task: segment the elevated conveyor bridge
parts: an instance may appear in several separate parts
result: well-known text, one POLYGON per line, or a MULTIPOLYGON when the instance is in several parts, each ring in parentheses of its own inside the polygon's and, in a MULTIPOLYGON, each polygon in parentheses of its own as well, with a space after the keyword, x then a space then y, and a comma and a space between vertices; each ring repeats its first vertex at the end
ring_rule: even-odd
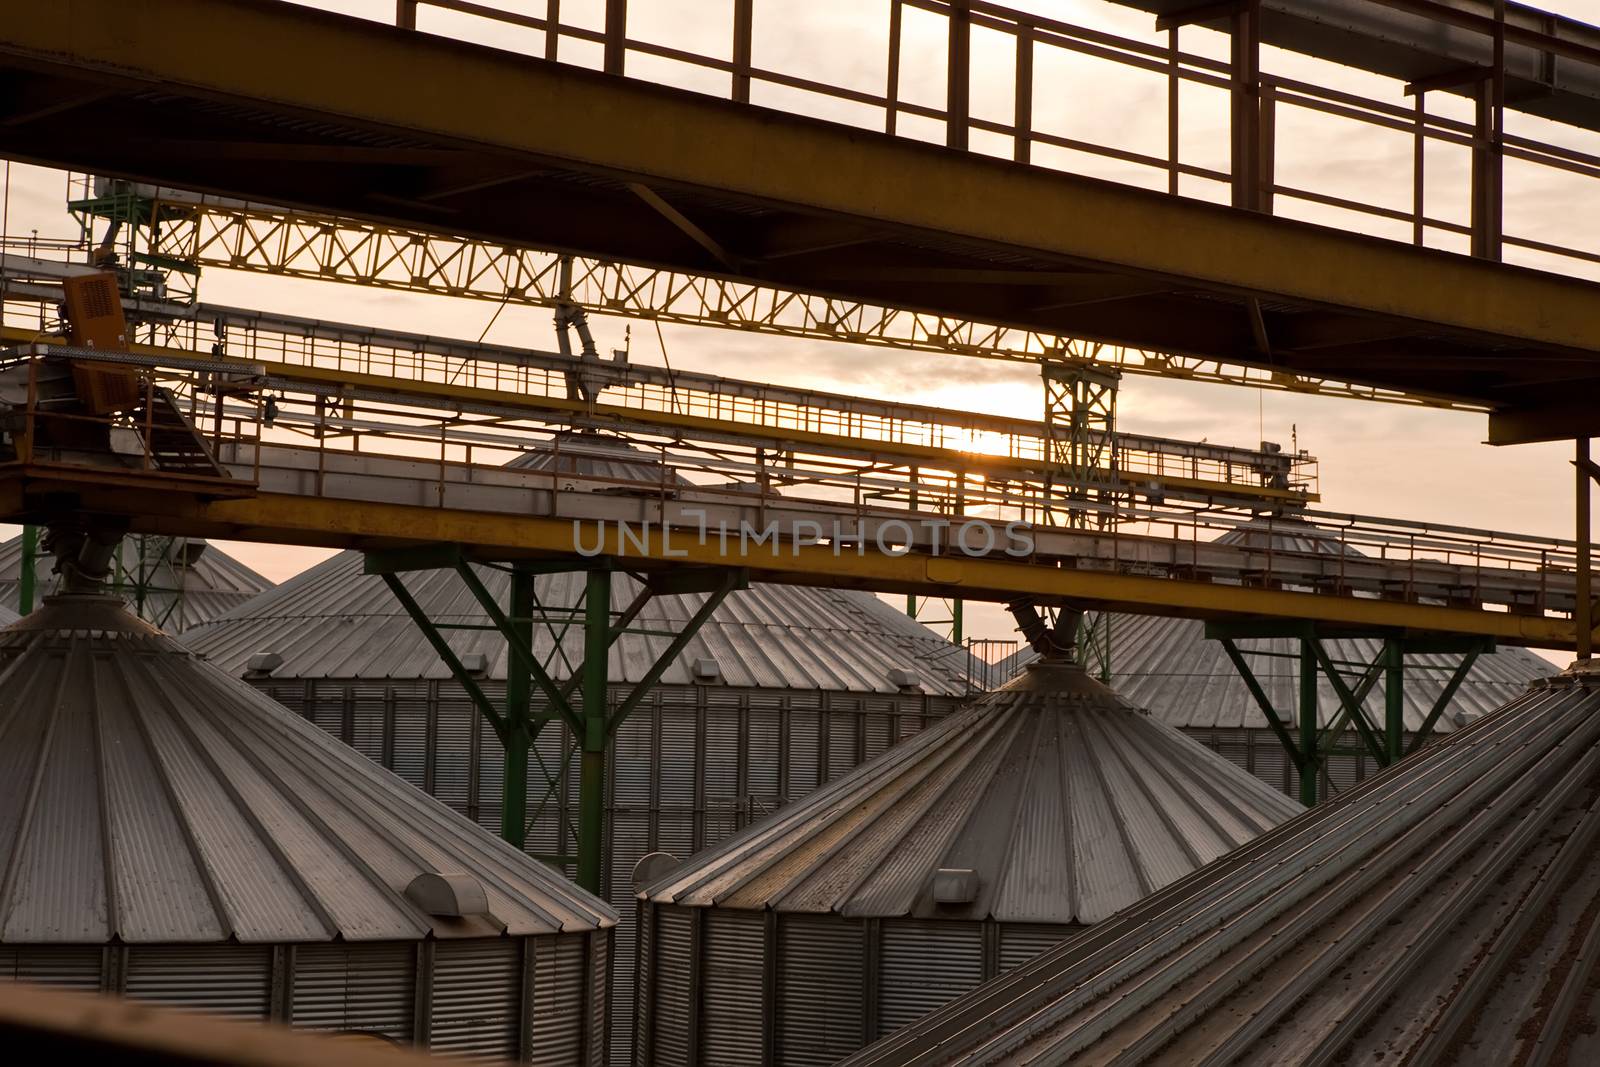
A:
MULTIPOLYGON (((953 318, 1487 408, 1497 442, 1589 433, 1596 406, 1579 400, 1600 384, 1595 284, 1496 261, 1511 250, 1575 270, 1600 263, 1600 250, 1507 231, 1505 160, 1592 181, 1600 161, 1577 146, 1536 141, 1505 129, 1507 72, 1491 70, 1496 92, 1475 124, 1262 71, 1259 31, 1241 22, 1227 62, 981 3, 893 2, 884 40, 890 77, 880 94, 759 67, 750 54, 749 2, 734 0, 734 59, 694 54, 630 36, 624 0, 608 0, 603 31, 458 2, 401 3, 402 16, 474 11, 483 37, 510 26, 544 33, 549 59, 569 37, 600 45, 605 72, 262 0, 155 0, 136 9, 108 0, 47 6, 0 27, 0 80, 18 87, 0 130, 0 153, 17 158, 457 236, 582 255, 953 318), (1177 153, 1178 110, 1168 113, 1169 151, 1163 155, 1080 141, 1034 122, 1035 74, 1057 54, 1092 57, 1227 94, 1233 113, 1228 168, 1202 165, 1177 153), (1289 107, 1412 134, 1418 143, 1465 146, 1475 161, 1470 222, 1430 209, 1420 166, 1409 206, 1387 207, 1282 181, 1272 168, 1274 116, 1289 107), (901 16, 914 9, 946 22, 948 88, 942 108, 902 98, 901 16), (1004 121, 972 108, 970 41, 978 28, 1013 40, 1018 88, 1004 121), (759 86, 847 101, 880 115, 886 135, 751 105, 759 86), (1097 154, 1163 178, 1167 193, 1029 166, 1057 150, 1097 154), (1270 213, 1290 200, 1412 228, 1412 245, 1292 221, 1270 213), (624 77, 643 55, 726 77, 731 101, 624 77), (896 135, 916 118, 943 128, 943 148, 896 135), (1232 208, 1174 195, 1191 182, 1228 193, 1232 208), (969 150, 977 134, 1005 139, 1012 161, 969 150), (1468 239, 1477 258, 1415 246, 1468 239)), ((1544 48, 1564 66, 1594 63, 1584 44, 1525 28, 1497 32, 1507 47, 1544 48)))

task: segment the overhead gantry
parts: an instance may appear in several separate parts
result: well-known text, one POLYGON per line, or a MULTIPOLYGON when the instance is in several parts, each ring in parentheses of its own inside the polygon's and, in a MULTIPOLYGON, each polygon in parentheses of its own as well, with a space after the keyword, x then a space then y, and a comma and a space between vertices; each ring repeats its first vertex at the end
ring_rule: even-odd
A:
MULTIPOLYGON (((241 0, 156 0, 135 10, 110 0, 45 6, 0 28, 0 76, 23 88, 0 130, 0 152, 18 158, 362 218, 1017 326, 1025 329, 1480 404, 1494 411, 1496 440, 1588 433, 1595 406, 1572 401, 1600 384, 1600 326, 1591 312, 1600 288, 1590 283, 939 147, 294 6, 241 0)), ((980 5, 970 19, 1003 23, 1035 45, 1068 35, 1051 22, 980 5)), ((980 126, 952 89, 951 131, 980 126)), ((963 5, 946 5, 959 38, 971 28, 963 5)), ((605 46, 622 58, 631 44, 618 26, 605 46)), ((1546 152, 1551 166, 1595 167, 1546 152)))

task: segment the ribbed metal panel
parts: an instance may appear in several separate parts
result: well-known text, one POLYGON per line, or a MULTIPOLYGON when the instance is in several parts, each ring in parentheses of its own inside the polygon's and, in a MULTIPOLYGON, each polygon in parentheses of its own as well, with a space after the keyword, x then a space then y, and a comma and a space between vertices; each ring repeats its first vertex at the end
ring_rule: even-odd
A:
POLYGON ((102 989, 105 950, 97 946, 59 945, 37 946, 0 946, 0 978, 16 980, 93 992, 102 989))
POLYGON ((880 922, 880 961, 878 1034, 890 1033, 979 985, 983 978, 983 923, 929 920, 885 919, 880 922))
MULTIPOLYGON (((609 1045, 610 1035, 613 1029, 621 1028, 626 1035, 632 1012, 622 1020, 620 1028, 610 1017, 616 1000, 612 995, 612 963, 616 952, 613 929, 609 932, 600 932, 584 937, 586 962, 589 976, 584 1038, 583 1063, 588 1067, 602 1067, 610 1060, 609 1045)), ((625 996, 620 999, 632 999, 625 996)))
POLYGON ((1004 972, 1023 963, 1082 928, 1075 926, 1041 924, 997 923, 999 939, 999 971, 1004 972))
POLYGON ((859 1067, 925 1067, 936 1064, 1136 1063, 1587 1064, 1600 1061, 1600 1036, 1593 1003, 1600 930, 1600 673, 1585 669, 1538 684, 1528 694, 1273 831, 1088 934, 1067 939, 1021 967, 1014 979, 986 988, 849 1061, 859 1067))
MULTIPOLYGON (((623 1062, 631 1067, 639 1067, 648 1062, 651 1047, 650 1034, 654 1018, 654 1000, 655 946, 653 938, 656 910, 653 906, 636 902, 637 944, 634 958, 627 963, 634 976, 631 986, 618 975, 613 997, 613 1018, 626 1004, 632 1028, 625 1043, 629 1053, 623 1062)), ((614 1037, 612 1053, 613 1061, 619 1056, 614 1037)), ((616 963, 623 963, 622 954, 619 949, 616 953, 616 963)))
POLYGON ((763 1060, 763 1032, 766 1021, 763 1003, 763 976, 765 916, 758 912, 717 911, 709 908, 702 915, 700 1054, 698 1063, 723 1067, 761 1067, 763 1060))
MULTIPOLYGON (((535 939, 530 945, 533 952, 533 1009, 530 1045, 532 1063, 577 1066, 583 1063, 587 1020, 585 1010, 592 996, 589 980, 594 976, 586 974, 586 950, 584 937, 570 935, 535 939)), ((594 1017, 603 1026, 604 1015, 602 1011, 594 1017)), ((605 955, 602 950, 599 954, 603 973, 605 955)))
MULTIPOLYGON (((660 679, 665 685, 692 686, 694 660, 715 660, 725 684, 739 688, 896 693, 891 672, 907 671, 926 692, 959 697, 967 691, 966 653, 870 593, 759 584, 729 595, 660 679)), ((273 651, 285 661, 274 673, 280 678, 446 679, 450 673, 377 576, 363 574, 361 553, 349 550, 315 566, 268 593, 186 634, 186 640, 229 673, 242 673, 251 654, 273 651)), ((440 623, 482 625, 488 618, 453 570, 408 573, 406 586, 430 618, 440 623)), ((665 642, 661 638, 629 634, 612 646, 610 676, 621 683, 641 680, 665 642)), ((638 618, 641 630, 680 630, 704 602, 703 594, 655 596, 638 618)), ((562 679, 582 657, 581 626, 566 631, 559 651, 550 627, 537 626, 533 653, 562 679)), ((447 637, 458 653, 484 652, 492 679, 505 679, 505 640, 491 630, 455 630, 447 637)), ((535 589, 540 603, 566 609, 581 602, 585 576, 578 572, 538 576, 535 589)), ((477 573, 498 603, 506 603, 510 577, 501 569, 484 568, 477 573)), ((613 583, 613 611, 622 611, 640 589, 632 579, 620 574, 613 583)))
POLYGON ((271 1003, 272 949, 264 946, 216 945, 173 946, 141 945, 126 949, 125 993, 130 997, 187 1009, 214 1012, 241 1018, 258 1019, 269 1015, 271 1003))
MULTIPOLYGON (((522 1009, 522 978, 524 939, 502 938, 436 942, 434 950, 431 1029, 432 1050, 486 1058, 513 1059, 518 1055, 522 1009)), ((581 973, 575 985, 581 996, 581 973)))
POLYGON ((828 915, 794 915, 780 915, 778 925, 777 1049, 782 1067, 826 1067, 862 1045, 866 998, 864 924, 828 915))
POLYGON ((409 1043, 413 1037, 417 946, 413 943, 369 943, 357 945, 336 943, 300 945, 293 949, 291 1024, 303 1028, 376 1034, 400 1043, 409 1043))
POLYGON ((653 980, 650 985, 652 1032, 649 1063, 656 1067, 687 1067, 689 1060, 689 1030, 691 1006, 692 916, 688 910, 668 906, 656 909, 652 916, 653 961, 654 965, 653 980))
POLYGON ((907 917, 1063 924, 1096 922, 1299 812, 1298 805, 1171 728, 1159 724, 1069 663, 1037 664, 1016 681, 674 870, 648 891, 654 901, 692 906, 887 918, 907 917), (941 867, 974 871, 975 894, 959 905, 933 900, 933 874, 941 867))

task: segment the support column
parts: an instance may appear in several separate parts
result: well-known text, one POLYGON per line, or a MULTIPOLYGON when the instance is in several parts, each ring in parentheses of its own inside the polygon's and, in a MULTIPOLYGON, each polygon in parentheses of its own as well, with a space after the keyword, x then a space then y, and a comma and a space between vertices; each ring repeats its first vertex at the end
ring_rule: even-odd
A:
POLYGON ((1302 639, 1299 666, 1299 718, 1298 735, 1301 758, 1299 770, 1300 788, 1300 801, 1307 807, 1314 807, 1318 800, 1318 775, 1320 764, 1318 756, 1318 705, 1317 662, 1311 639, 1302 639))
MULTIPOLYGON (((527 825, 527 767, 533 739, 531 697, 532 679, 522 661, 526 656, 507 655, 507 667, 503 746, 504 766, 501 811, 501 837, 519 849, 525 848, 527 825)), ((518 567, 512 571, 508 607, 509 627, 508 639, 527 655, 532 654, 533 575, 518 567)))
POLYGON ((947 106, 947 145, 952 148, 966 150, 969 139, 970 55, 970 32, 971 14, 968 0, 952 0, 949 6, 948 21, 947 106))
POLYGON ((610 572, 603 570, 588 571, 585 604, 585 644, 582 672, 582 736, 577 740, 581 748, 577 872, 576 881, 582 887, 596 893, 601 892, 602 857, 605 838, 604 825, 605 766, 608 735, 608 649, 610 642, 610 572))
POLYGON ((1399 638, 1389 637, 1384 643, 1385 691, 1385 722, 1384 745, 1389 765, 1397 762, 1403 755, 1404 711, 1404 648, 1399 638))
POLYGON ((1591 470, 1589 438, 1580 438, 1576 440, 1575 457, 1576 483, 1576 569, 1574 615, 1578 660, 1588 660, 1593 654, 1593 603, 1591 559, 1591 470))
POLYGON ((38 536, 38 527, 33 525, 25 525, 22 534, 20 574, 19 579, 19 614, 26 616, 33 610, 35 604, 38 536))
POLYGON ((1232 20, 1231 47, 1232 87, 1231 136, 1232 203, 1234 207, 1255 210, 1260 210, 1262 132, 1260 86, 1259 7, 1255 0, 1242 4, 1232 20))

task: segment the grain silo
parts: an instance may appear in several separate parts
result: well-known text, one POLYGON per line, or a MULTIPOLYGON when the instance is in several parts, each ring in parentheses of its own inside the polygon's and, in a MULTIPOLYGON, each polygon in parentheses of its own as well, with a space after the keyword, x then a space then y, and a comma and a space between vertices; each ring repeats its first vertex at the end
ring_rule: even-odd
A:
MULTIPOLYGON (((607 781, 605 892, 623 913, 617 934, 614 1054, 626 1061, 633 958, 633 868, 644 855, 661 850, 682 856, 702 850, 880 753, 960 706, 968 695, 967 653, 870 593, 759 585, 729 594, 621 728, 613 741, 607 781)), ((360 553, 337 555, 184 638, 187 645, 486 827, 499 827, 504 760, 498 739, 380 578, 363 573, 360 553)), ((514 465, 551 472, 565 491, 631 492, 685 483, 652 455, 611 437, 566 433, 549 450, 531 451, 514 465)), ((537 737, 538 762, 556 778, 553 789, 539 766, 529 772, 529 851, 546 856, 563 853, 576 817, 577 766, 564 759, 571 738, 564 725, 552 724, 537 737)), ((703 603, 703 594, 658 595, 610 652, 614 707, 703 603)), ((557 573, 536 578, 536 601, 552 611, 552 625, 535 626, 533 653, 561 682, 583 658, 581 626, 564 627, 560 611, 580 601, 584 575, 557 573)), ((481 627, 489 622, 481 605, 451 571, 408 574, 406 586, 430 618, 446 626, 481 627)), ((508 654, 503 637, 488 629, 449 629, 449 643, 493 700, 504 693, 508 654)), ((487 566, 476 573, 498 603, 506 602, 509 576, 487 566)), ((612 581, 613 611, 626 607, 639 588, 631 577, 618 573, 612 581)))
POLYGON ((102 592, 56 594, 0 638, 0 975, 306 1027, 365 1033, 445 1051, 572 1065, 599 1064, 605 1055, 606 976, 615 911, 238 681, 207 664, 102 592))
POLYGON ((1583 669, 1537 684, 1529 693, 1152 898, 849 1060, 851 1067, 927 1067, 1059 1063, 1414 1064, 1579 1064, 1600 1062, 1600 1014, 1594 996, 1600 921, 1600 674, 1583 669))
MULTIPOLYGON (((271 587, 273 583, 221 549, 201 539, 152 535, 129 535, 120 542, 108 582, 111 591, 135 608, 136 614, 169 633, 178 634, 240 606, 271 587)), ((0 604, 15 612, 19 607, 23 554, 23 535, 0 543, 0 604)), ((51 572, 53 558, 41 546, 35 560, 36 602, 57 587, 58 577, 51 572)))
MULTIPOLYGON (((1102 649, 1109 649, 1109 669, 1100 677, 1126 698, 1290 795, 1299 795, 1298 772, 1221 643, 1207 638, 1201 620, 1112 613, 1084 622, 1102 649)), ((1506 647, 1477 657, 1449 699, 1448 710, 1431 725, 1430 736, 1445 735, 1519 695, 1530 683, 1551 673, 1551 664, 1526 648, 1506 647)), ((1263 553, 1361 557, 1357 549, 1340 541, 1336 533, 1306 523, 1278 520, 1271 527, 1245 526, 1220 538, 1220 543, 1247 545, 1263 553)), ((1403 715, 1408 746, 1451 681, 1461 655, 1421 651, 1405 657, 1403 715)), ((1297 698, 1299 643, 1293 637, 1240 639, 1237 644, 1274 707, 1293 710, 1297 698)), ((1320 773, 1320 793, 1324 798, 1378 771, 1380 765, 1352 736, 1326 756, 1320 773)), ((1370 637, 1330 638, 1324 643, 1331 660, 1344 672, 1349 685, 1382 654, 1382 641, 1370 637)), ((1329 679, 1318 673, 1318 716, 1324 731, 1340 718, 1340 701, 1329 679)), ((1006 678, 1038 655, 1026 647, 998 667, 997 677, 1006 678)), ((1386 678, 1378 677, 1366 704, 1381 711, 1385 701, 1386 678)))
POLYGON ((1005 687, 731 840, 675 868, 641 891, 637 1064, 825 1065, 1027 959, 1077 929, 1096 923, 1299 812, 1290 799, 1126 702, 1064 657, 1046 656, 1005 687))

